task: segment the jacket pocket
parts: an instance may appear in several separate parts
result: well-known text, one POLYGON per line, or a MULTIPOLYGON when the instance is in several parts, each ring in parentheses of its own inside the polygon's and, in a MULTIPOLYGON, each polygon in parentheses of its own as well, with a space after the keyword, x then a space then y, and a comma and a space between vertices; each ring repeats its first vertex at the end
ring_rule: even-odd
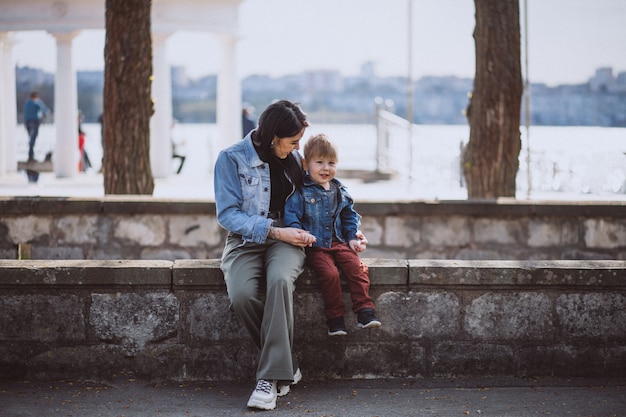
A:
POLYGON ((258 197, 256 195, 259 184, 261 180, 259 177, 252 176, 244 174, 239 174, 241 184, 242 194, 244 201, 258 197))

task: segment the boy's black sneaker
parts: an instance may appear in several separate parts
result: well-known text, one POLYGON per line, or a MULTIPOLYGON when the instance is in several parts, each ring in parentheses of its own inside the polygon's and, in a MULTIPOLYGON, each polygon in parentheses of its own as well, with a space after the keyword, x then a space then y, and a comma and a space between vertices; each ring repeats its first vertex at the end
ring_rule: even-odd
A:
POLYGON ((333 318, 327 320, 328 332, 328 336, 343 336, 347 335, 347 332, 343 316, 333 318))
POLYGON ((374 310, 370 308, 364 308, 357 313, 357 321, 358 319, 357 327, 363 329, 367 329, 380 327, 382 324, 376 316, 374 310))

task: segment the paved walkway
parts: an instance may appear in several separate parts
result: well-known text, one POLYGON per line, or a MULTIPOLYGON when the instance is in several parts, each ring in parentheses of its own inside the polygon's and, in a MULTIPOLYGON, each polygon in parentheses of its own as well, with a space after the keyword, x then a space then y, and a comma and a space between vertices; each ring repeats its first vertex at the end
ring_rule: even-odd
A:
MULTIPOLYGON (((100 198, 104 196, 103 175, 93 172, 79 174, 72 178, 58 178, 52 173, 42 173, 37 183, 29 183, 24 172, 19 172, 0 177, 0 196, 39 196, 100 198)), ((466 200, 468 194, 464 188, 457 187, 449 189, 430 188, 424 185, 410 184, 407 179, 397 179, 365 183, 358 178, 345 178, 339 178, 348 188, 355 201, 391 201, 440 200, 466 200)), ((212 175, 208 173, 202 174, 183 174, 161 179, 156 179, 153 197, 158 198, 191 199, 214 199, 212 175)), ((546 200, 557 201, 626 201, 626 194, 611 193, 602 195, 592 194, 587 195, 556 192, 534 192, 529 200, 534 201, 546 200)), ((518 200, 527 200, 526 195, 519 195, 518 200)))
MULTIPOLYGON (((9 196, 35 196, 90 197, 98 198, 104 196, 103 175, 93 172, 79 174, 71 178, 56 178, 55 173, 41 173, 37 183, 29 183, 24 171, 0 177, 0 195, 9 196)), ((381 181, 366 183, 357 178, 341 178, 342 182, 346 184, 354 198, 360 201, 374 200, 385 201, 399 201, 408 199, 410 194, 412 199, 426 198, 431 199, 439 193, 423 188, 409 193, 410 188, 406 181, 381 181)), ((155 179, 154 198, 199 199, 214 199, 212 174, 207 173, 183 174, 173 175, 167 178, 155 179)), ((463 188, 446 191, 444 195, 446 199, 466 199, 466 192, 463 188)))
POLYGON ((481 379, 457 379, 326 381, 302 381, 285 397, 279 398, 277 408, 272 411, 248 409, 246 404, 254 383, 216 383, 212 382, 147 384, 132 380, 122 380, 109 384, 65 381, 59 382, 0 382, 0 416, 5 417, 42 417, 53 416, 76 417, 122 416, 127 417, 179 416, 184 417, 209 416, 239 416, 263 414, 275 416, 330 417, 468 416, 509 417, 544 416, 616 417, 626 415, 626 379, 537 379, 487 378, 481 379))

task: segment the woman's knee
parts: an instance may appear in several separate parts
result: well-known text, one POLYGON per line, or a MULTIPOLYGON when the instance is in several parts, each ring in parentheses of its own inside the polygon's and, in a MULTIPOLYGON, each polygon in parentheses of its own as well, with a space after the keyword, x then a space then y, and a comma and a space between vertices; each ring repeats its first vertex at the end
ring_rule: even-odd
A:
POLYGON ((279 274, 268 275, 267 283, 268 289, 284 289, 293 292, 294 288, 295 288, 294 283, 298 276, 294 276, 290 274, 281 273, 279 274))
POLYGON ((229 300, 233 309, 237 310, 241 307, 246 308, 248 304, 249 304, 258 297, 258 284, 250 282, 247 285, 243 283, 237 283, 237 285, 229 285, 227 282, 227 289, 229 300))

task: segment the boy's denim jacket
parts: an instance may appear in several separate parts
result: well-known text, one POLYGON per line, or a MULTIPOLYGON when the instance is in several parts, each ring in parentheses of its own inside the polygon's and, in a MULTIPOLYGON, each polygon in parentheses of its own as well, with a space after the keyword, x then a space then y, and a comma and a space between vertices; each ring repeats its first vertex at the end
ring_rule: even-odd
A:
MULTIPOLYGON (((215 200, 218 224, 229 231, 242 236, 244 243, 251 242, 261 244, 265 242, 273 220, 267 217, 270 204, 271 188, 269 164, 261 160, 254 147, 249 133, 243 140, 221 151, 218 156, 214 169, 214 182, 215 200)), ((301 161, 301 155, 296 151, 292 151, 297 161, 301 161)), ((292 182, 292 195, 296 188, 292 182)))
POLYGON ((337 239, 343 243, 355 239, 360 225, 361 216, 354 210, 352 198, 343 184, 336 179, 331 180, 339 190, 338 209, 336 213, 331 213, 329 199, 323 187, 315 183, 307 173, 304 179, 304 186, 302 192, 295 192, 288 199, 285 206, 284 218, 285 226, 304 229, 316 237, 313 247, 331 248, 332 239, 332 228, 334 228, 337 239))

